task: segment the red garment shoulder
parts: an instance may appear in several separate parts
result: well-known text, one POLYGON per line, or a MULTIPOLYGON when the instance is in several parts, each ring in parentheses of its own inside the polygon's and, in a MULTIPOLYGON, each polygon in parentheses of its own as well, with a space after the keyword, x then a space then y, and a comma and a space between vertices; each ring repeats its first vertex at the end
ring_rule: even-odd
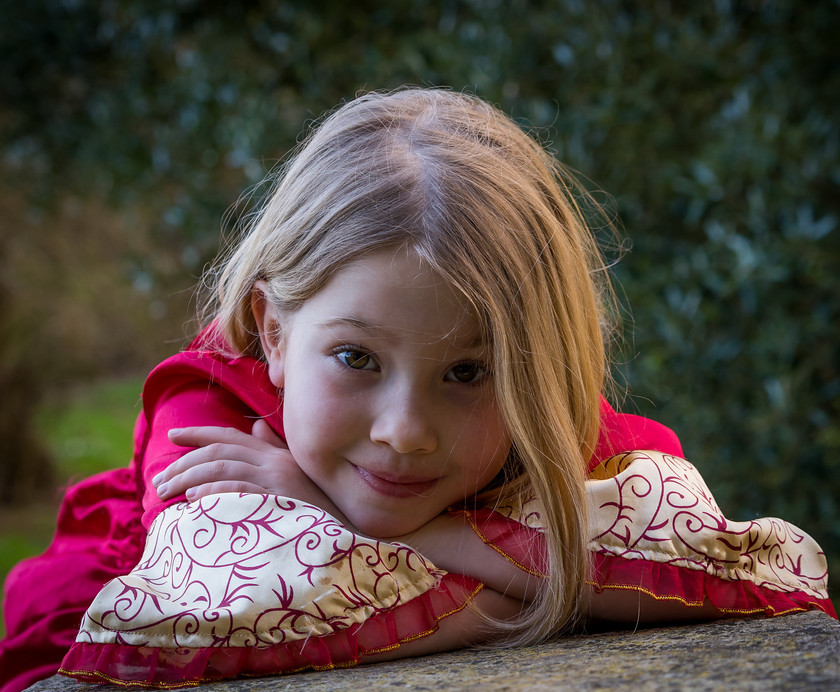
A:
POLYGON ((135 464, 136 481, 143 497, 143 525, 148 528, 156 515, 165 507, 184 498, 180 496, 163 503, 158 499, 151 482, 155 475, 189 451, 168 441, 168 433, 170 429, 197 426, 233 427, 249 433, 256 419, 263 419, 281 438, 285 438, 282 423, 282 408, 279 393, 269 379, 266 364, 252 357, 230 357, 214 338, 212 330, 201 334, 188 350, 166 359, 150 373, 143 390, 143 408, 135 433, 135 464))
POLYGON ((601 401, 601 422, 598 441, 588 468, 590 472, 605 460, 617 454, 637 450, 646 450, 657 451, 683 458, 683 450, 677 435, 669 428, 653 420, 636 415, 617 413, 602 396, 601 401))
MULTIPOLYGON (((589 472, 606 459, 619 453, 640 449, 657 451, 682 457, 682 447, 675 433, 664 425, 640 416, 617 413, 602 396, 601 401, 601 424, 597 446, 588 466, 589 472)), ((544 537, 541 531, 524 526, 518 522, 490 509, 481 509, 469 512, 460 510, 455 511, 463 515, 481 540, 524 571, 537 575, 544 575, 547 569, 544 537)))
POLYGON ((218 386, 229 392, 266 420, 278 434, 283 434, 281 409, 277 390, 269 379, 266 364, 250 356, 230 357, 219 351, 192 348, 197 344, 206 345, 206 341, 195 341, 189 350, 179 353, 165 360, 152 370, 144 385, 143 396, 144 412, 148 418, 163 399, 186 384, 193 386, 199 381, 207 389, 213 386, 218 386))

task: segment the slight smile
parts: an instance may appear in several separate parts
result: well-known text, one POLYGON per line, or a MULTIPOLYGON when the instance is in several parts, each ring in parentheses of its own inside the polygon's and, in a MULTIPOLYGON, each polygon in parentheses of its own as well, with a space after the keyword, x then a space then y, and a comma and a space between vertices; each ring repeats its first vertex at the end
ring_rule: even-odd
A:
POLYGON ((439 482, 439 478, 427 479, 418 479, 410 477, 399 477, 379 472, 374 473, 353 464, 355 470, 368 487, 380 494, 391 497, 407 497, 423 495, 430 490, 439 482))

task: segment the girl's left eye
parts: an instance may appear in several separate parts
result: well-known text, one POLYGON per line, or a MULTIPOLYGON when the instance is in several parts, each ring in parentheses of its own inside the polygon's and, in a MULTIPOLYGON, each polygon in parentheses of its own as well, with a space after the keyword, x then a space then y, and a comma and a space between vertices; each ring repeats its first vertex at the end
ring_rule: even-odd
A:
POLYGON ((375 369, 377 365, 375 360, 371 354, 355 349, 346 348, 337 350, 334 354, 337 359, 344 365, 355 370, 368 370, 375 369))
POLYGON ((476 362, 464 362, 454 366, 447 372, 446 379, 460 383, 469 384, 476 384, 483 380, 489 373, 488 369, 480 363, 476 362))

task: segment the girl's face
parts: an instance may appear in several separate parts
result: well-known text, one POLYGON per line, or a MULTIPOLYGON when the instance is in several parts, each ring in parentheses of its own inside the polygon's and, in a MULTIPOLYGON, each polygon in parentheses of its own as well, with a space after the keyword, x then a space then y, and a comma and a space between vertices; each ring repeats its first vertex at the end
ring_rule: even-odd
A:
POLYGON ((284 424, 289 450, 303 471, 316 483, 359 531, 374 537, 395 537, 415 530, 454 504, 482 489, 502 468, 511 444, 496 401, 488 345, 482 341, 478 321, 455 290, 406 250, 373 253, 346 266, 298 310, 286 315, 265 304, 265 316, 280 326, 281 336, 274 340, 263 319, 263 340, 273 384, 284 390, 284 424))

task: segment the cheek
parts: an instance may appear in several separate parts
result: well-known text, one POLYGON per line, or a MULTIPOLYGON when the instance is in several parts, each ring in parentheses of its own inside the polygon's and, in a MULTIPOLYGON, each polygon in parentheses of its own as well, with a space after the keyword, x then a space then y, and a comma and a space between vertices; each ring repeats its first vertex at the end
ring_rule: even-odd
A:
POLYGON ((330 388, 328 382, 314 378, 308 378, 304 381, 288 377, 284 396, 283 413, 284 425, 289 450, 299 463, 305 463, 308 459, 332 450, 341 443, 351 425, 349 419, 353 407, 343 406, 340 398, 330 388))
POLYGON ((483 487, 493 479, 501 470, 508 456, 511 445, 511 440, 500 414, 493 406, 473 416, 470 427, 471 434, 461 439, 460 444, 465 445, 462 452, 469 461, 469 467, 468 473, 475 479, 476 491, 483 487))

